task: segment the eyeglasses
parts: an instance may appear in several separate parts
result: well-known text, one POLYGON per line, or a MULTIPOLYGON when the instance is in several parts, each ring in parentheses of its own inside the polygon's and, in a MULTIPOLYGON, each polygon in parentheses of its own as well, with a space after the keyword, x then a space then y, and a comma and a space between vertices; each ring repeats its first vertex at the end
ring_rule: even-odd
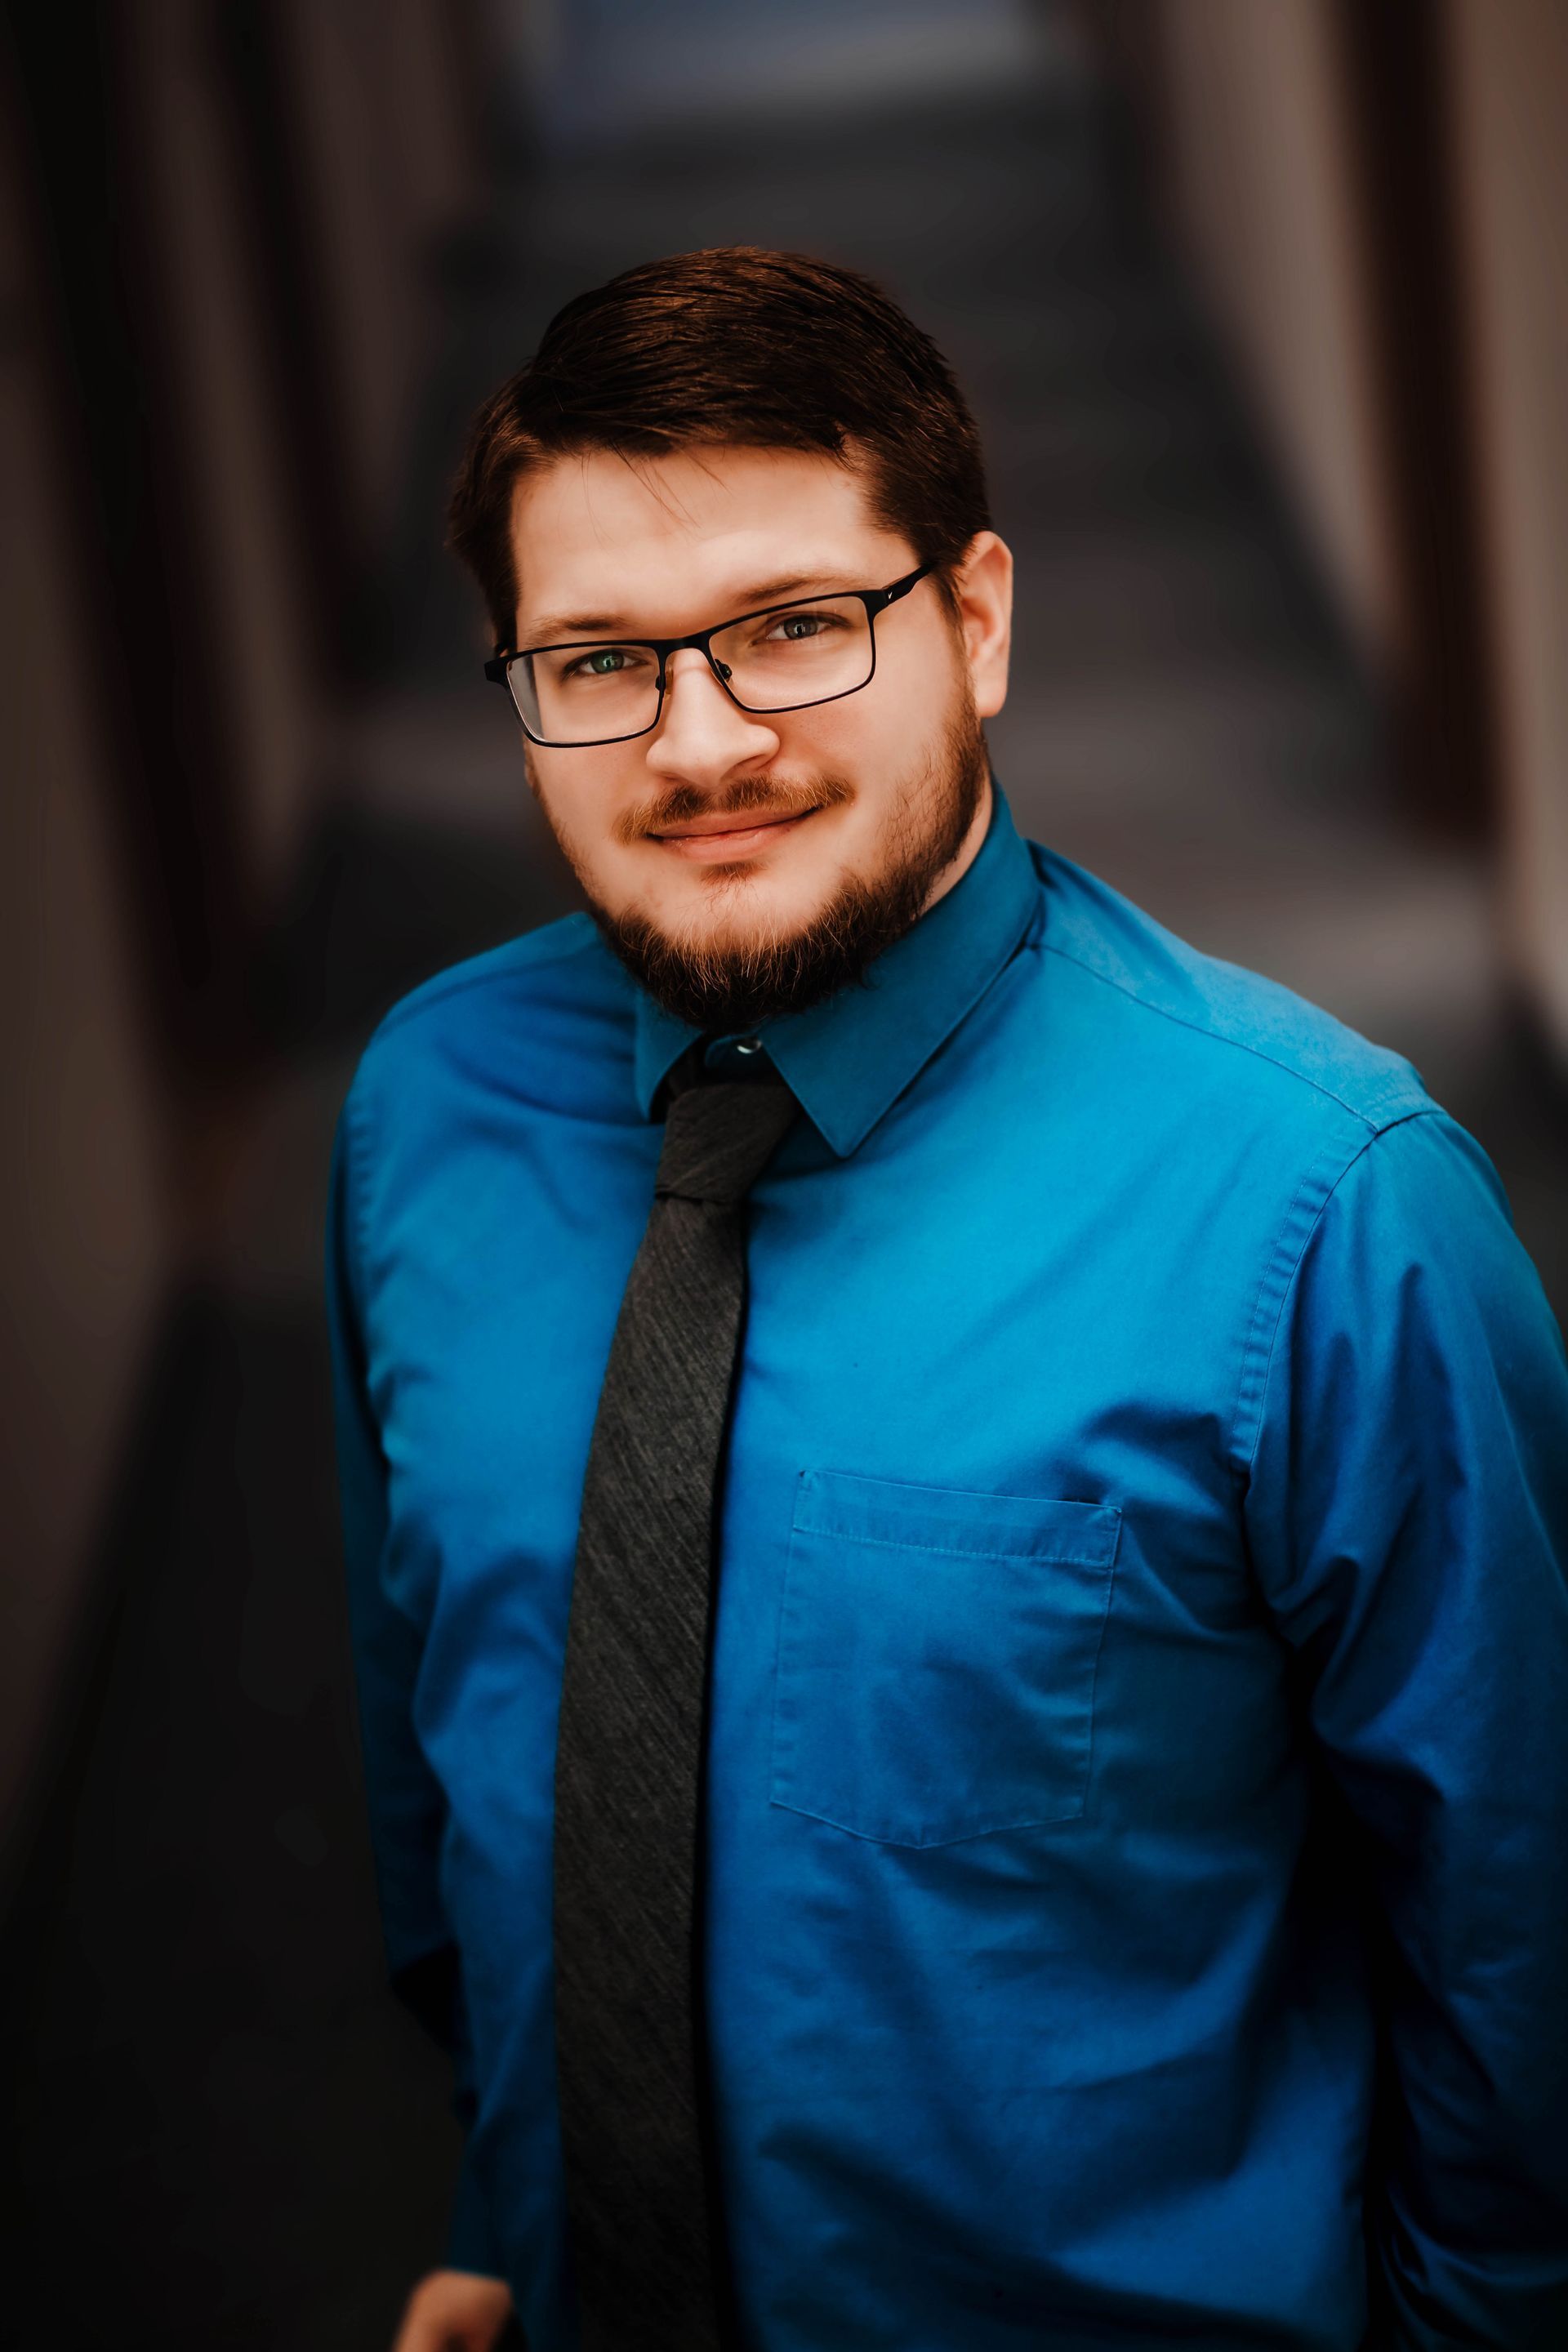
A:
POLYGON ((487 679, 508 686, 525 732, 532 742, 543 748, 584 748, 634 740, 655 730, 662 712, 668 659, 679 649, 700 650, 721 686, 738 708, 753 714, 783 713, 842 698, 869 685, 876 670, 876 616, 904 597, 935 568, 926 563, 887 587, 802 599, 738 616, 712 628, 673 639, 585 640, 500 653, 484 665, 487 679))

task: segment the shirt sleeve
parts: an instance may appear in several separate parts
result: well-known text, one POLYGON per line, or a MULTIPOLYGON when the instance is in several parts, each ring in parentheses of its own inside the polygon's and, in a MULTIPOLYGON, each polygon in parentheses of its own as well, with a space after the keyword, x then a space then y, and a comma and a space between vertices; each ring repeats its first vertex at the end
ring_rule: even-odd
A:
POLYGON ((1384 1130, 1342 1173, 1292 1268, 1268 1358, 1245 1508, 1253 1560, 1279 1627, 1300 1658, 1315 1738, 1361 1831, 1389 1958, 1382 2031, 1388 2074, 1387 2152, 1368 2179, 1368 2240, 1384 2340, 1404 2352, 1542 2352, 1568 2342, 1568 1385, 1562 1338, 1486 1154, 1447 1114, 1431 1109, 1384 1130))
POLYGON ((452 2267, 491 2274, 502 2272, 471 2159, 470 2128, 477 2105, 471 2049, 464 2010, 460 1964, 439 1895, 439 1856, 445 1823, 445 1798, 416 1739, 412 1698, 422 1648, 417 1628, 387 1600, 381 1577, 387 1527, 386 1465, 366 1385, 359 1270, 355 1263, 351 1115, 344 1111, 333 1150, 326 1235, 326 1307, 331 1360, 340 1501, 362 1755, 384 1942, 392 1988, 453 2058, 453 2106, 464 2133, 464 2155, 449 2219, 446 2259, 452 2267))

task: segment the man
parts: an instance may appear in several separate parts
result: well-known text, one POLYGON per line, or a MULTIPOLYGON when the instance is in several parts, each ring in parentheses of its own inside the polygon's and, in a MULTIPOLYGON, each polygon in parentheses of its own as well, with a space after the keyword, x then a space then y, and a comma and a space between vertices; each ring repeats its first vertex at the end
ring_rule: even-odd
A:
POLYGON ((339 1134, 330 1259, 345 1516, 367 1777, 395 1979, 453 2046, 468 2140, 448 2263, 414 2294, 399 2346, 493 2343, 514 2304, 530 2346, 933 2352, 1134 2346, 1535 2347, 1568 2341, 1568 2127, 1562 2000, 1568 1959, 1568 1382, 1562 1343, 1487 1159, 1399 1060, 1274 985, 1189 949, 1081 869, 1016 835, 982 734, 1006 691, 1011 562, 990 523, 973 422, 931 343, 862 278, 799 257, 726 250, 649 264, 574 302, 477 422, 454 504, 454 538, 486 593, 534 793, 592 908, 445 973, 394 1009, 363 1057, 339 1134))

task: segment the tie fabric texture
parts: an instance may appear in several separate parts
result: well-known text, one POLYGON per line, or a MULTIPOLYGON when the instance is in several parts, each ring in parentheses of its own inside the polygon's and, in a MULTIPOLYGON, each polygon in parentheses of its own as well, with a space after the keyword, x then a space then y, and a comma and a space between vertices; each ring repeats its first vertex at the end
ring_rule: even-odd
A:
POLYGON ((762 1058, 744 1080, 708 1080, 691 1059, 674 1076, 652 1208, 622 1301, 593 1432, 582 1504, 563 1674, 555 1781, 553 1925, 556 2053, 570 2240, 584 2352, 713 2352, 731 2341, 703 2065, 699 1950, 704 1734, 716 1557, 716 1497, 745 1299, 745 1197, 799 1111, 795 1097, 762 1058))

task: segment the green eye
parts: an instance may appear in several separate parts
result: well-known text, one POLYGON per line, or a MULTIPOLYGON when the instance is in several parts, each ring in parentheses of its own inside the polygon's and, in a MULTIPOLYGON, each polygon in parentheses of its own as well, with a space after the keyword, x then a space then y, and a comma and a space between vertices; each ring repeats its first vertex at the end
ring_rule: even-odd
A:
POLYGON ((586 652, 567 662, 559 674, 563 684, 617 679, 628 674, 632 668, 639 667, 637 648, 626 646, 605 646, 586 652))

